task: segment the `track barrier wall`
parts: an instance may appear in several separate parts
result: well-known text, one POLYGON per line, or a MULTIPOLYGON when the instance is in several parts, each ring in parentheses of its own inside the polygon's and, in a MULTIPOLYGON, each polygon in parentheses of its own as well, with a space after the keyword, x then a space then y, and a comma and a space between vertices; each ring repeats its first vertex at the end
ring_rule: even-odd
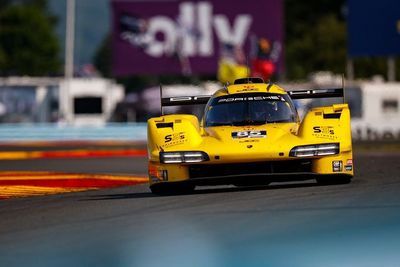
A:
POLYGON ((57 124, 26 124, 16 123, 14 124, 0 124, 0 142, 36 141, 119 141, 146 141, 147 135, 146 123, 112 123, 101 126, 76 126, 57 124))
MULTIPOLYGON (((91 141, 133 142, 147 142, 147 123, 111 123, 100 126, 75 126, 63 124, 49 123, 35 123, 27 124, 23 123, 5 124, 0 124, 0 143, 36 142, 91 141)), ((370 141, 374 142, 379 141, 396 141, 400 140, 400 131, 396 125, 390 125, 390 127, 368 127, 357 121, 352 121, 353 141, 370 141)))

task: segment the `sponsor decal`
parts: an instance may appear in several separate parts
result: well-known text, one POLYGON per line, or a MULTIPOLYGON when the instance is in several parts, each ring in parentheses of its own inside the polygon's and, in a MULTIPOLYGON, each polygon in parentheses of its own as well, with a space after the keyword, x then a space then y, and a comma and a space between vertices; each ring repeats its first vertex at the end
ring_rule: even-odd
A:
POLYGON ((256 139, 242 139, 244 140, 240 140, 239 143, 253 143, 260 142, 260 140, 256 139))
POLYGON ((353 160, 351 159, 347 159, 346 161, 345 170, 348 171, 352 171, 353 169, 353 160))
POLYGON ((334 128, 331 126, 315 126, 313 127, 314 133, 320 133, 334 135, 334 128))
POLYGON ((332 171, 335 172, 341 172, 343 169, 343 163, 340 159, 339 161, 332 161, 332 171))
POLYGON ((247 92, 258 91, 258 89, 256 88, 244 88, 237 91, 238 92, 247 92))
POLYGON ((267 134, 266 130, 251 130, 249 131, 236 131, 231 133, 232 138, 234 139, 251 138, 265 138, 267 134))
POLYGON ((177 145, 185 143, 187 140, 185 132, 179 132, 177 133, 169 134, 164 137, 164 145, 160 146, 163 147, 163 148, 177 145))
POLYGON ((313 129, 313 133, 312 135, 317 138, 320 138, 334 140, 338 138, 339 137, 335 136, 335 131, 333 126, 314 126, 313 129))
POLYGON ((285 100, 282 96, 272 95, 270 96, 260 96, 236 97, 231 97, 223 98, 219 99, 217 103, 224 103, 240 101, 257 101, 270 100, 281 101, 285 102, 285 100))
POLYGON ((181 102, 194 101, 207 99, 210 97, 208 96, 179 96, 177 97, 170 97, 169 100, 171 102, 181 102))
POLYGON ((353 167, 352 165, 345 165, 345 170, 348 171, 352 171, 353 167))

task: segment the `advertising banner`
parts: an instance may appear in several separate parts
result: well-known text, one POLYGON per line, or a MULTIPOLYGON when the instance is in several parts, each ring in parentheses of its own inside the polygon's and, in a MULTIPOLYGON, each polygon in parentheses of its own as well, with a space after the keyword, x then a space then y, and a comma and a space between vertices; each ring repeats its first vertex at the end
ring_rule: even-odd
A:
POLYGON ((121 76, 139 74, 216 74, 218 67, 218 62, 221 57, 231 57, 244 63, 257 57, 260 40, 263 40, 264 57, 268 57, 276 66, 276 73, 280 73, 283 67, 282 62, 283 20, 283 5, 282 0, 250 0, 246 1, 238 0, 225 1, 217 0, 202 1, 158 0, 112 0, 113 16, 113 73, 121 76))

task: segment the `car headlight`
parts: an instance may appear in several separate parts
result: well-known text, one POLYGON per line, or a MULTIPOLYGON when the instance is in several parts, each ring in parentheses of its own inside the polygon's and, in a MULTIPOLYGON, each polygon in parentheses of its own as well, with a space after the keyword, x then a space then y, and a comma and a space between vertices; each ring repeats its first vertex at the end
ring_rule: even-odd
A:
POLYGON ((333 143, 329 144, 321 144, 311 145, 299 146, 292 148, 289 155, 293 157, 306 157, 319 156, 334 155, 339 153, 339 143, 333 143))
POLYGON ((160 162, 163 163, 195 163, 199 162, 208 161, 209 159, 208 155, 204 152, 200 151, 183 151, 181 152, 160 152, 160 162))

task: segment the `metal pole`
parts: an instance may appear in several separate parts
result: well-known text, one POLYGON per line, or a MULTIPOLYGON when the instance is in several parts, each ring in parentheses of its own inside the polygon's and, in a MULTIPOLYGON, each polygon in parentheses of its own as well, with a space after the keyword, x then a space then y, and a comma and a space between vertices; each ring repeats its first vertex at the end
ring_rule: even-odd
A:
POLYGON ((68 79, 73 78, 74 64, 74 50, 75 28, 75 0, 67 0, 66 28, 65 49, 65 78, 68 79))
POLYGON ((388 74, 387 72, 388 77, 388 81, 392 82, 396 80, 396 73, 395 58, 392 56, 390 56, 387 60, 388 74))
POLYGON ((347 60, 347 64, 346 68, 347 72, 347 79, 351 81, 355 80, 354 79, 354 65, 353 60, 352 58, 348 58, 347 60))

